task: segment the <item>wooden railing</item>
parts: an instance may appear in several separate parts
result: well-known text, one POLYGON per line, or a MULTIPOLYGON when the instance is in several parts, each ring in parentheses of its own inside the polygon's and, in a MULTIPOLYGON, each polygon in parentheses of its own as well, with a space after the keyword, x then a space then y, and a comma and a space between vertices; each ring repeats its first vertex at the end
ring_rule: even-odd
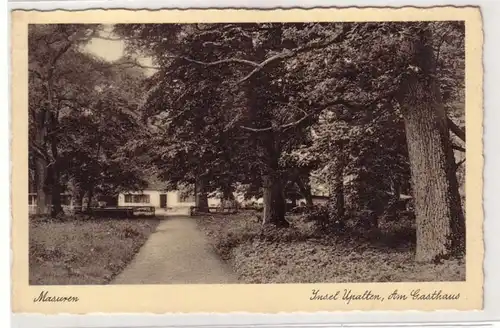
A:
POLYGON ((223 214, 233 214, 238 212, 239 208, 233 207, 222 207, 218 206, 206 207, 203 208, 195 206, 191 206, 190 209, 190 215, 192 216, 198 214, 214 213, 223 214))
POLYGON ((146 215, 149 216, 155 216, 155 207, 151 206, 141 206, 139 207, 114 207, 96 208, 92 208, 88 211, 90 215, 102 217, 104 216, 115 217, 130 217, 146 215))

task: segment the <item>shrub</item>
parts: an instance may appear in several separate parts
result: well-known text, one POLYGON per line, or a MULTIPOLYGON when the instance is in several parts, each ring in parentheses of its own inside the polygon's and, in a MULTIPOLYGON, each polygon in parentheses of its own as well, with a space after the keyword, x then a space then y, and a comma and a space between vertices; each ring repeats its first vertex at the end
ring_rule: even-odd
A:
POLYGON ((304 206, 297 206, 293 208, 288 211, 292 214, 302 214, 306 213, 309 209, 308 207, 304 206))
POLYGON ((345 234, 346 230, 345 218, 341 219, 338 218, 334 220, 330 215, 327 205, 316 205, 311 208, 305 213, 304 217, 306 222, 314 222, 316 229, 317 234, 345 234))
POLYGON ((342 235, 321 233, 321 235, 313 233, 317 221, 328 217, 326 208, 317 206, 314 211, 308 211, 306 215, 287 216, 291 223, 291 228, 278 228, 271 226, 262 226, 255 218, 255 213, 240 213, 235 216, 210 216, 197 220, 202 229, 206 231, 218 254, 231 265, 243 282, 250 283, 280 283, 369 282, 444 281, 459 281, 465 279, 465 266, 462 260, 444 260, 439 264, 423 264, 414 262, 414 243, 415 231, 400 219, 394 222, 390 222, 380 230, 364 230, 349 222, 348 232, 342 235))
POLYGON ((327 206, 323 205, 318 205, 316 206, 312 206, 314 207, 308 209, 304 216, 305 220, 309 222, 315 222, 319 223, 324 224, 329 221, 329 214, 327 206))
POLYGON ((199 219, 199 223, 204 229, 210 238, 216 251, 225 260, 230 259, 232 250, 242 244, 254 242, 281 242, 286 243, 304 240, 311 237, 311 233, 307 229, 303 229, 292 226, 288 228, 278 228, 274 226, 262 225, 260 220, 257 219, 255 212, 241 212, 238 216, 232 217, 212 216, 199 219))
POLYGON ((141 232, 139 232, 137 227, 130 225, 128 226, 126 226, 123 230, 123 237, 126 238, 136 238, 140 236, 141 236, 141 232))

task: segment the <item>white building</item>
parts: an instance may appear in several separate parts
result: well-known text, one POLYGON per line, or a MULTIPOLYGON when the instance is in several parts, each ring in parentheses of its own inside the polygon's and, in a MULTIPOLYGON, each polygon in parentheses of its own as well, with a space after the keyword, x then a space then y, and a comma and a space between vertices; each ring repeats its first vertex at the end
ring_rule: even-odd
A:
MULTIPOLYGON (((167 191, 166 185, 160 182, 151 182, 148 187, 140 191, 133 191, 120 193, 118 197, 118 207, 133 207, 150 206, 155 207, 155 209, 173 210, 190 208, 190 207, 195 206, 195 198, 194 191, 190 192, 186 190, 182 191, 181 190, 167 191)), ((208 197, 208 207, 215 207, 220 205, 220 199, 215 197, 208 197)))
POLYGON ((120 193, 118 197, 118 207, 137 206, 152 206, 156 208, 160 208, 169 209, 195 206, 195 202, 194 195, 183 196, 180 191, 166 191, 150 188, 140 191, 120 193))

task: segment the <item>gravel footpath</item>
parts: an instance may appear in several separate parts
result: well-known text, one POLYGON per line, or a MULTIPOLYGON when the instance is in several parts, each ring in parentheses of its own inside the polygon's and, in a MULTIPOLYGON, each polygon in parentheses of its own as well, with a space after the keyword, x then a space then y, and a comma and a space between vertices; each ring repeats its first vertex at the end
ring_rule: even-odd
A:
POLYGON ((219 258, 211 249, 203 233, 197 227, 195 220, 188 217, 174 216, 165 218, 158 226, 156 230, 150 237, 133 260, 125 270, 116 277, 112 284, 194 284, 198 283, 213 284, 238 283, 237 278, 228 265, 222 262, 219 258))

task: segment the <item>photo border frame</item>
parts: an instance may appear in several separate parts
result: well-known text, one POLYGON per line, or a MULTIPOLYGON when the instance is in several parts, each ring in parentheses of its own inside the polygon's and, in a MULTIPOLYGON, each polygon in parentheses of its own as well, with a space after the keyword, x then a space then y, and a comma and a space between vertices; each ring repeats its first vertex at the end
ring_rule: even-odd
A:
MULTIPOLYGON (((487 313, 490 306, 495 300, 495 296, 488 291, 495 285, 495 280, 491 279, 494 276, 498 277, 500 271, 498 266, 488 264, 494 255, 489 255, 495 250, 499 250, 499 243, 494 241, 494 231, 499 231, 499 224, 494 222, 488 214, 494 212, 495 204, 486 204, 486 200, 491 199, 494 201, 495 190, 498 190, 499 181, 494 176, 494 172, 487 173, 491 166, 500 161, 493 156, 485 156, 484 183, 484 214, 485 263, 484 268, 485 272, 484 291, 484 311, 475 311, 469 315, 469 319, 475 319, 481 321, 494 319, 498 320, 499 316, 492 312, 484 317, 478 313, 487 313), (493 237, 489 237, 492 233, 493 237)), ((500 8, 491 1, 487 4, 488 1, 468 1, 467 5, 478 5, 481 7, 483 16, 483 27, 485 31, 483 60, 484 62, 484 137, 484 151, 486 155, 489 149, 499 148, 495 146, 495 141, 500 139, 494 137, 495 129, 487 128, 498 119, 500 115, 492 111, 495 96, 494 92, 488 92, 494 85, 495 77, 491 75, 500 70, 493 68, 494 61, 491 57, 499 54, 499 49, 493 49, 494 30, 488 26, 494 24, 492 17, 494 13, 500 13, 500 8), (488 136, 493 134, 493 138, 488 136), (491 48, 487 47, 491 44, 491 48)), ((124 8, 131 9, 146 8, 150 9, 168 8, 228 8, 222 1, 209 3, 207 0, 204 6, 199 6, 201 2, 197 2, 194 5, 184 1, 182 7, 169 2, 169 5, 161 4, 156 8, 154 4, 147 4, 147 2, 127 2, 125 7, 123 2, 116 1, 98 2, 67 1, 56 3, 52 2, 22 3, 10 2, 9 9, 29 8, 42 10, 63 9, 73 10, 77 9, 96 8, 124 8)), ((196 320, 206 320, 208 315, 219 324, 228 325, 227 316, 235 316, 247 322, 254 322, 260 325, 268 324, 273 325, 280 324, 276 320, 276 316, 283 316, 283 323, 288 322, 293 325, 300 324, 306 325, 311 324, 325 324, 332 323, 338 320, 330 321, 330 314, 327 313, 301 314, 301 318, 314 316, 315 320, 307 321, 303 321, 303 319, 289 321, 294 314, 262 315, 258 314, 249 316, 260 316, 260 318, 255 318, 251 321, 247 321, 249 314, 219 314, 215 315, 213 314, 195 315, 184 314, 176 316, 171 314, 164 317, 170 322, 174 323, 173 326, 184 326, 186 316, 191 316, 193 321, 190 325, 203 326, 205 325, 195 324, 196 320), (271 320, 261 320, 265 317, 271 320)), ((268 9, 280 7, 298 7, 302 8, 321 7, 333 7, 333 5, 328 5, 323 2, 321 6, 316 5, 310 1, 303 1, 300 3, 290 4, 290 2, 284 5, 285 1, 274 1, 274 3, 279 2, 279 4, 273 6, 273 3, 269 3, 258 5, 256 1, 250 8, 266 9, 269 5, 268 9)), ((352 317, 353 314, 359 319, 354 322, 341 320, 346 324, 374 323, 378 321, 377 318, 368 318, 366 313, 354 313, 351 311, 348 313, 334 313, 333 316, 339 319, 352 317)), ((450 311, 433 311, 441 313, 418 313, 419 317, 434 317, 434 319, 430 318, 427 322, 433 321, 437 322, 450 317, 450 311)), ((16 314, 12 317, 20 324, 25 324, 28 317, 35 319, 37 323, 41 323, 41 318, 37 318, 37 315, 28 315, 16 314)), ((126 315, 121 317, 126 319, 127 327, 146 326, 139 323, 142 319, 137 318, 135 315, 131 317, 126 315), (138 324, 130 325, 133 321, 138 324), (140 319, 138 321, 132 318, 140 319)), ((413 4, 418 7, 433 6, 441 1, 433 1, 429 4, 430 1, 413 1, 413 4)), ((375 1, 356 1, 356 6, 360 7, 367 6, 383 6, 380 1, 372 5, 366 3, 375 3, 375 1)), ((84 316, 89 318, 89 323, 88 327, 108 327, 108 325, 95 325, 95 320, 91 319, 96 315, 93 314, 84 316)), ((392 7, 407 5, 407 1, 386 1, 386 3, 392 7)), ((352 6, 352 1, 336 1, 334 6, 352 6)), ((162 315, 149 316, 155 323, 154 325, 148 324, 148 326, 165 326, 158 322, 158 316, 164 316, 162 315)), ((451 311, 454 318, 462 317, 465 322, 468 318, 463 316, 464 312, 451 311)), ((102 316, 97 316, 96 319, 101 322, 103 319, 113 317, 118 319, 119 315, 106 315, 102 316)), ((405 312, 399 312, 393 315, 383 311, 383 316, 397 317, 405 312)), ((245 7, 237 4, 234 0, 231 7, 236 8, 245 7)), ((43 327, 57 327, 52 325, 59 320, 54 320, 48 319, 53 323, 43 327)), ((460 1, 454 1, 453 4, 461 6, 460 1)), ((59 316, 42 316, 46 319, 49 317, 61 317, 59 316)), ((377 317, 377 313, 371 312, 369 317, 373 314, 377 317)), ((117 327, 122 326, 115 323, 112 325, 117 327)), ((499 298, 497 294, 496 299, 498 305, 499 298)), ((397 322, 402 323, 401 319, 397 319, 397 322)), ((214 326, 214 324, 204 324, 206 325, 214 326)))

